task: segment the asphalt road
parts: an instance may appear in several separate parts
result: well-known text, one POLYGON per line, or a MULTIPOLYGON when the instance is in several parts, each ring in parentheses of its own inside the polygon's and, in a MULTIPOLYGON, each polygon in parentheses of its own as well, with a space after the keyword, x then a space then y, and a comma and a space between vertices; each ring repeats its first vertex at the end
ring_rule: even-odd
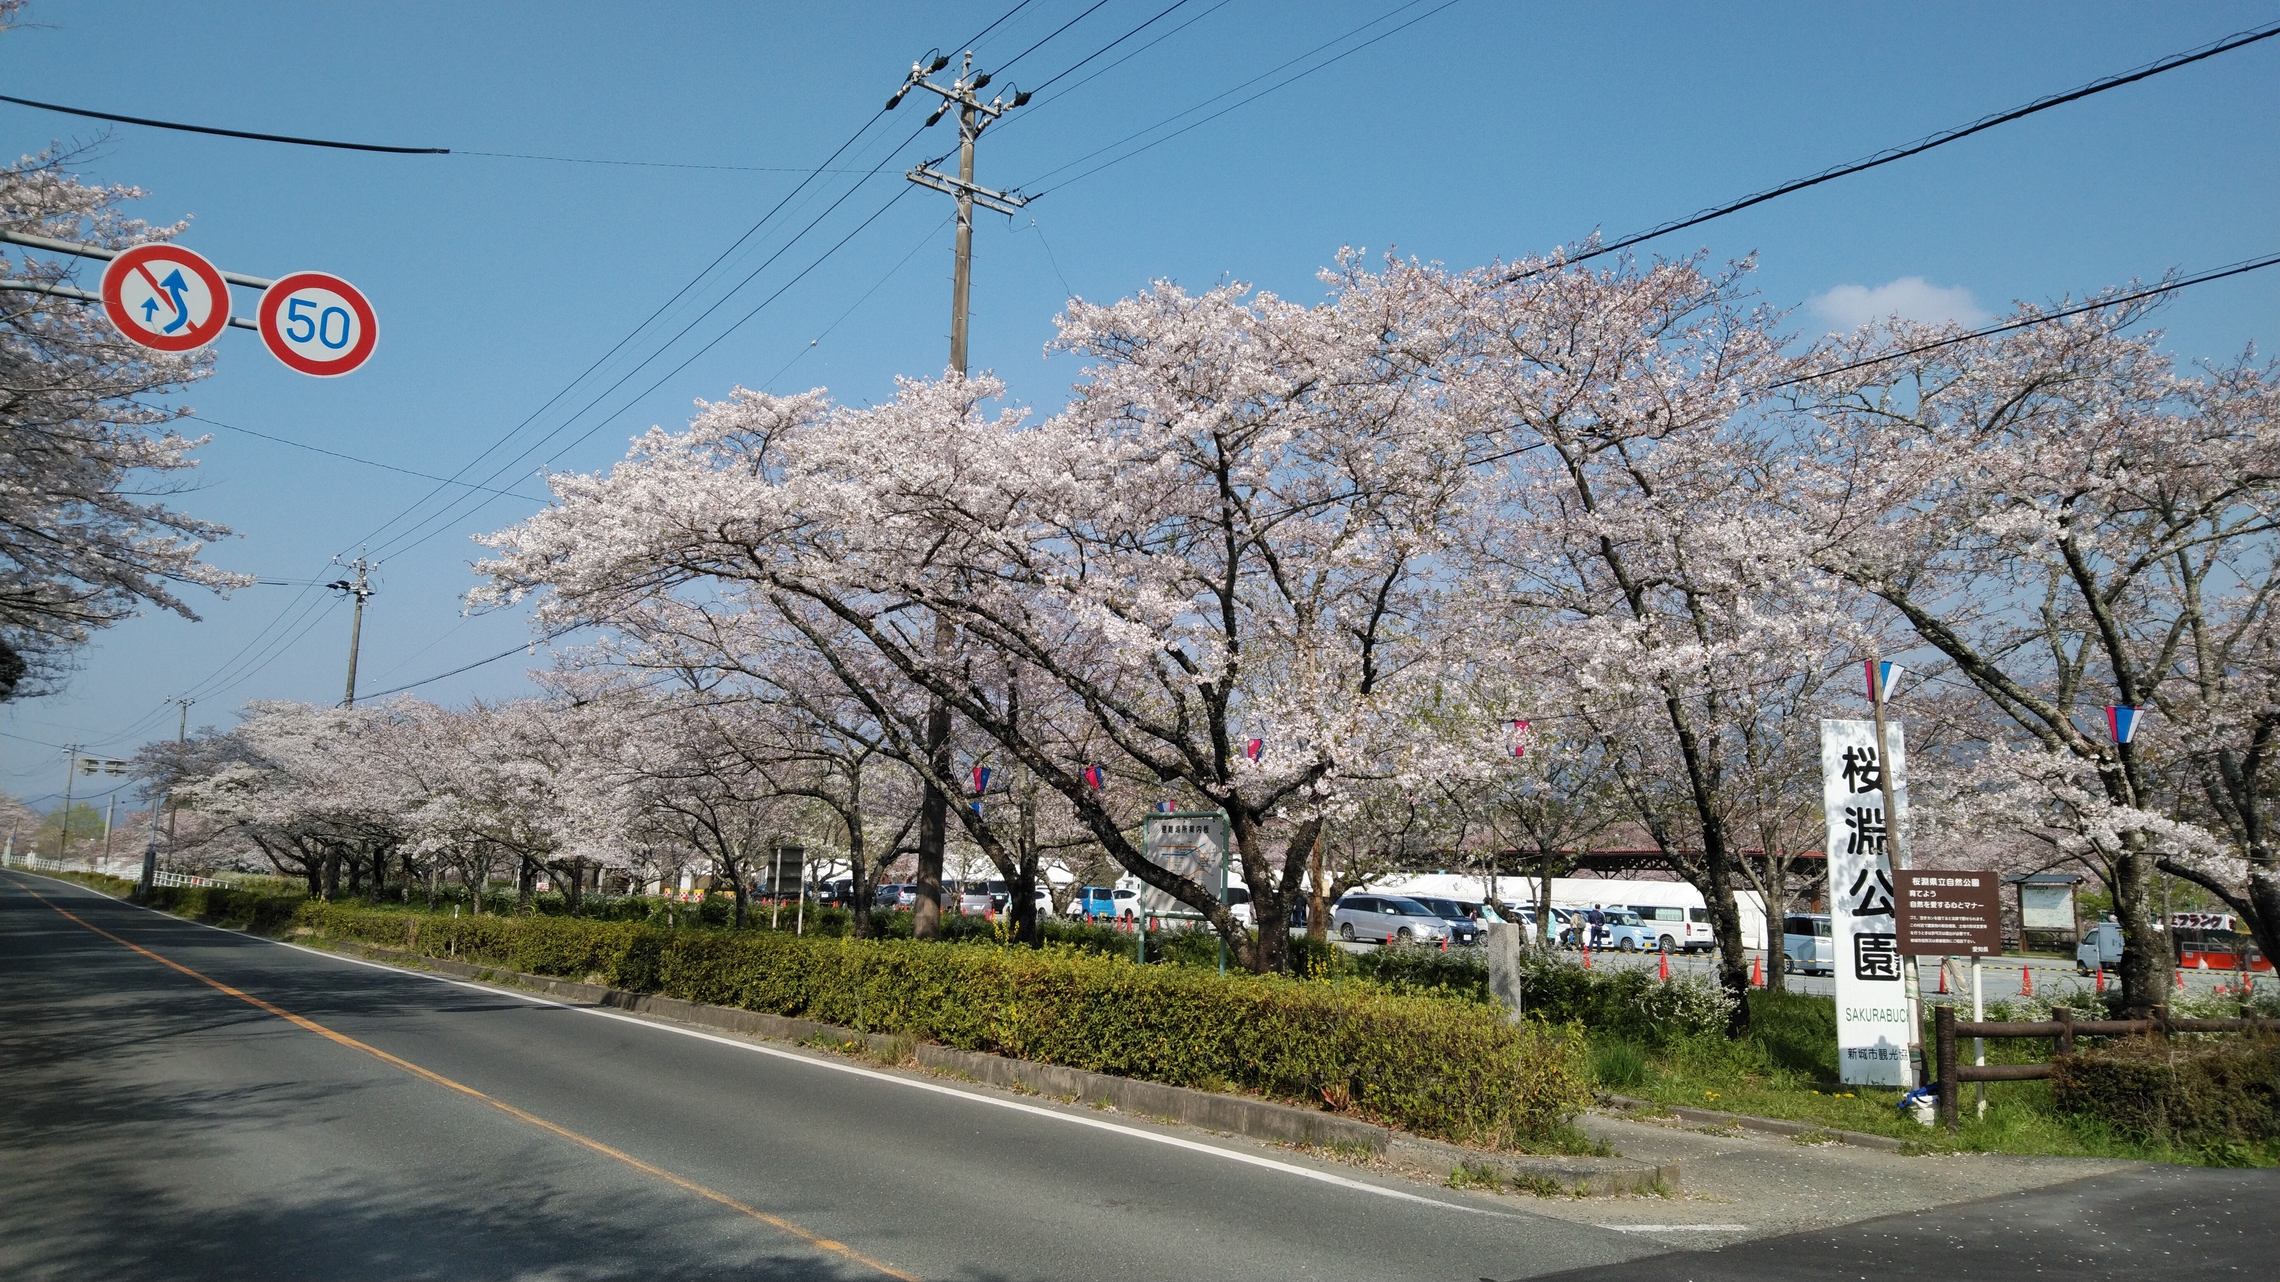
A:
MULTIPOLYGON (((1527 1200, 1464 1194, 1084 1109, 1068 1109, 803 1052, 391 970, 178 921, 13 870, 0 877, 0 1268, 8 1278, 293 1277, 1513 1278, 1576 1271, 1698 1278, 1794 1239, 1783 1260, 1853 1258, 1863 1226, 1675 1256, 1685 1236, 1617 1231, 1529 1212, 1527 1200)), ((2204 1173, 2239 1184, 2255 1215, 2215 1209, 2186 1227, 2163 1221, 2166 1278, 2272 1256, 2264 1212, 2280 1185, 2263 1174, 2204 1173)), ((2161 1214, 2152 1190, 2200 1173, 2156 1172, 2109 1177, 2027 1196, 2034 1215, 2059 1224, 2102 1197, 2129 1238, 2128 1216, 2161 1214)), ((1936 1272, 1955 1250, 1935 1234, 1888 1238, 1936 1272)), ((2095 1263, 2063 1274, 2072 1282, 2125 1275, 2095 1263)))

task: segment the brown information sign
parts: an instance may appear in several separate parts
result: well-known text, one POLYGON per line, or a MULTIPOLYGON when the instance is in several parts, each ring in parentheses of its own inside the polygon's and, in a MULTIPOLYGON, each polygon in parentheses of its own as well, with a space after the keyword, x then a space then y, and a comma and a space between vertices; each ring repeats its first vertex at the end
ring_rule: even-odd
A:
POLYGON ((1894 873, 1899 953, 1904 956, 1981 956, 2001 953, 1999 879, 1993 871, 1899 870, 1894 873))

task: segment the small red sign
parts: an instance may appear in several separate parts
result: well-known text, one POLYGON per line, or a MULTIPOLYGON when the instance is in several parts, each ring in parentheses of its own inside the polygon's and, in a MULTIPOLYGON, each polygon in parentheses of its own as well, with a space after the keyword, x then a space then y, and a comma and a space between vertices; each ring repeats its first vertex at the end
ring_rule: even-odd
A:
POLYGON ((171 353, 189 352, 210 343, 227 326, 230 315, 229 287, 218 270, 202 256, 174 244, 153 244, 133 247, 114 257, 102 276, 101 294, 106 315, 125 338, 146 348, 171 353))
POLYGON ((306 271, 286 275, 265 291, 258 310, 259 331, 267 347, 282 363, 301 373, 318 377, 335 377, 352 372, 369 358, 377 342, 377 325, 373 309, 360 291, 344 280, 326 273, 306 271))

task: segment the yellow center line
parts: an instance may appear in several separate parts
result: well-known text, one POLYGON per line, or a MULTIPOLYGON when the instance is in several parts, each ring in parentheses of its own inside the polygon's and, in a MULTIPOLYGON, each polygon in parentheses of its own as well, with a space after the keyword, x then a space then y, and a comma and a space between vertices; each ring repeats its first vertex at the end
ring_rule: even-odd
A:
POLYGON ((920 1282, 917 1278, 835 1240, 816 1234, 791 1221, 745 1204, 715 1190, 564 1127, 217 980, 91 924, 53 902, 28 885, 11 880, 14 885, 69 920, 90 931, 258 1009, 339 1044, 367 1054, 425 1080, 483 1102, 519 1120, 563 1138, 796 1237, 809 1246, 841 1256, 904 1282, 920 1282))

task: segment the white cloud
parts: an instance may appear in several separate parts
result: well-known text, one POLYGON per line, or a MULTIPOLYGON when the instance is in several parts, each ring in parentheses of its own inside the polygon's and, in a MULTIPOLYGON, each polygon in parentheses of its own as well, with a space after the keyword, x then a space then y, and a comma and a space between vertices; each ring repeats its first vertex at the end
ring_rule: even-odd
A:
POLYGON ((1909 276, 1873 288, 1850 284, 1837 286, 1808 300, 1812 313, 1833 329, 1848 330, 1893 316, 1924 324, 1938 324, 1950 321, 1977 327, 1992 318, 1977 305, 1967 287, 1935 287, 1919 276, 1909 276))

